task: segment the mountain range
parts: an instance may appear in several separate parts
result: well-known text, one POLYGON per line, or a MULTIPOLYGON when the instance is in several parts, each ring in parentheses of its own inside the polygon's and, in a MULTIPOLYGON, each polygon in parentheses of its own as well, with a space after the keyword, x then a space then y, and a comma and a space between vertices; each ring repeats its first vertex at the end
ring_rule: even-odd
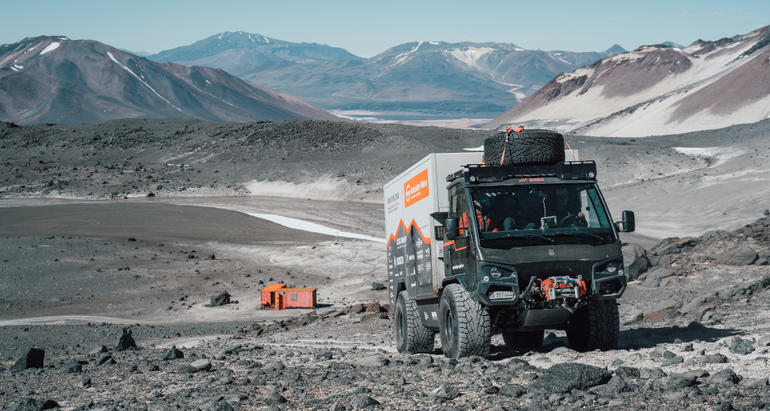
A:
POLYGON ((301 119, 339 119, 329 113, 298 98, 249 83, 220 69, 198 66, 192 67, 171 63, 158 63, 92 40, 73 40, 60 36, 41 36, 33 38, 26 38, 16 43, 0 45, 0 119, 25 124, 54 123, 75 124, 125 118, 195 118, 213 121, 245 121, 301 119))
POLYGON ((748 33, 714 41, 698 40, 683 48, 663 44, 643 46, 633 51, 603 59, 593 64, 555 77, 539 91, 488 124, 492 128, 514 123, 537 127, 547 127, 584 135, 629 137, 678 133, 719 128, 742 123, 753 123, 770 117, 770 25, 748 33))
POLYGON ((569 71, 625 50, 616 45, 602 52, 582 52, 527 50, 510 43, 451 43, 431 41, 405 43, 389 49, 371 58, 358 57, 342 49, 313 43, 294 43, 245 32, 227 32, 217 34, 194 43, 148 56, 151 60, 189 65, 201 65, 220 68, 249 81, 295 95, 330 110, 374 112, 381 118, 409 118, 494 117, 535 92, 558 74, 569 71))

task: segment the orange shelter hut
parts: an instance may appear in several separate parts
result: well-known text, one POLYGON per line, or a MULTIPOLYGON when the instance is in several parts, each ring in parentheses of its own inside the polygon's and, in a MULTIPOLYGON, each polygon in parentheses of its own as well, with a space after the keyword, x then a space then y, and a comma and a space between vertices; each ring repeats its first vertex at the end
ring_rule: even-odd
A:
POLYGON ((317 303, 316 288, 286 288, 286 284, 272 284, 262 289, 261 294, 261 306, 270 306, 274 309, 280 310, 290 308, 315 308, 317 303))

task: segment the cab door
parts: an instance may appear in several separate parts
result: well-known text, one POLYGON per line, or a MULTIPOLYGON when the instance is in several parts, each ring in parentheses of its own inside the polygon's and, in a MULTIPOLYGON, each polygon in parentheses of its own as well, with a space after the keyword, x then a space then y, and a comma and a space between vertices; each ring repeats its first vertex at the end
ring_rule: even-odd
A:
POLYGON ((458 219, 459 235, 454 241, 446 241, 444 245, 445 267, 446 277, 451 277, 458 276, 464 284, 470 288, 475 288, 476 270, 476 262, 475 247, 473 241, 473 233, 475 229, 475 216, 469 207, 468 198, 464 189, 460 185, 453 187, 450 191, 450 214, 458 219))

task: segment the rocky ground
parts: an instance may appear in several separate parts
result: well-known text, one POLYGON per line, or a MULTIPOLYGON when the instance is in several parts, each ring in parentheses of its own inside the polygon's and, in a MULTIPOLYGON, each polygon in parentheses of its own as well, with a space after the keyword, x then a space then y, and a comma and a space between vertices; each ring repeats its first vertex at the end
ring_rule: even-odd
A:
POLYGON ((387 306, 376 303, 347 306, 334 305, 282 319, 257 321, 148 324, 73 323, 10 325, 1 328, 0 402, 5 407, 42 405, 50 400, 65 408, 332 409, 504 409, 659 408, 708 409, 756 409, 770 406, 770 325, 770 266, 766 265, 770 243, 770 216, 734 231, 710 233, 706 236, 665 240, 650 250, 628 245, 625 250, 638 255, 627 260, 632 281, 621 303, 622 326, 618 350, 582 353, 569 349, 563 331, 549 331, 542 349, 524 354, 505 349, 500 335, 493 338, 492 354, 487 358, 474 357, 455 361, 444 358, 438 345, 434 354, 407 356, 394 352, 387 306), (28 351, 33 345, 46 350, 42 368, 14 369, 30 364, 28 351), (138 347, 123 348, 120 342, 124 327, 128 327, 138 347), (720 280, 709 282, 704 273, 719 273, 720 280))
POLYGON ((372 289, 372 282, 386 283, 383 246, 378 242, 342 239, 289 229, 243 213, 274 213, 382 238, 381 184, 428 152, 479 146, 488 132, 347 123, 309 122, 231 124, 190 121, 130 120, 95 125, 18 127, 0 124, 0 409, 41 409, 55 404, 66 409, 231 409, 519 409, 637 408, 746 409, 770 408, 770 264, 770 221, 764 157, 770 123, 732 127, 723 131, 645 139, 597 139, 567 136, 582 158, 598 160, 600 181, 615 216, 622 209, 636 209, 639 235, 623 237, 629 287, 620 302, 621 328, 618 350, 579 353, 569 349, 563 330, 548 330, 543 348, 529 353, 510 352, 496 335, 490 357, 450 361, 442 355, 438 341, 433 354, 406 356, 394 352, 385 291, 372 289), (277 281, 320 289, 318 310, 258 310, 259 291, 264 284, 277 281), (238 303, 208 307, 211 296, 227 290, 238 303), (120 342, 124 327, 130 329, 136 348, 120 342))

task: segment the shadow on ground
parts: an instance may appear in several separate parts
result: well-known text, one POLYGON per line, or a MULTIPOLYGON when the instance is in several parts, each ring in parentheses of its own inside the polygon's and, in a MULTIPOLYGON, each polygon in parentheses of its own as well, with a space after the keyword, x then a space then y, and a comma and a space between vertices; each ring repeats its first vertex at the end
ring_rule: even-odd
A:
POLYGON ((682 342, 691 342, 696 341, 713 342, 723 338, 738 335, 744 333, 741 330, 728 328, 724 329, 720 328, 712 328, 701 325, 696 322, 686 327, 670 326, 672 327, 659 327, 655 328, 645 327, 621 330, 619 337, 619 348, 628 349, 651 348, 664 343, 673 343, 678 340, 682 342))
MULTIPOLYGON (((697 341, 708 342, 714 342, 723 338, 743 334, 742 330, 734 329, 711 328, 694 323, 686 327, 673 326, 667 327, 646 327, 621 330, 619 334, 618 349, 625 350, 632 349, 653 348, 660 344, 680 342, 684 343, 697 341)), ((513 357, 517 357, 527 353, 520 350, 512 350, 503 345, 491 347, 490 354, 487 358, 492 361, 498 361, 513 357)), ((540 353, 548 353, 560 347, 569 347, 567 338, 553 338, 549 336, 544 342, 543 346, 536 351, 540 353)))

